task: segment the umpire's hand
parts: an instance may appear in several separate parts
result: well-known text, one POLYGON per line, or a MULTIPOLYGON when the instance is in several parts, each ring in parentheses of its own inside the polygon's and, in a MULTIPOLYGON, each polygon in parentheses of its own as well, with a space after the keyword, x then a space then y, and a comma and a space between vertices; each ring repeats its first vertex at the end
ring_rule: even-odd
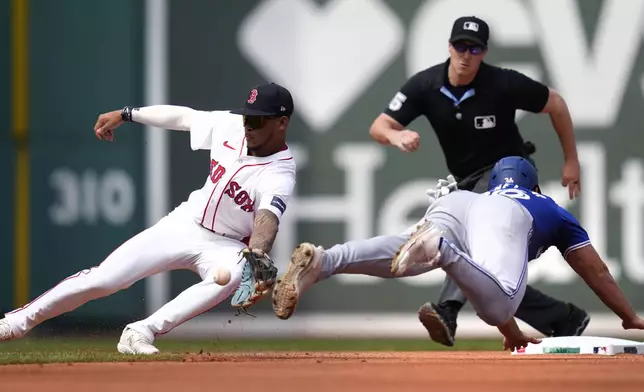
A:
POLYGON ((569 196, 570 200, 571 200, 579 196, 581 188, 580 181, 580 163, 578 159, 569 159, 564 162, 562 169, 562 186, 567 186, 569 191, 569 196))
POLYGON ((414 131, 408 130, 404 130, 393 133, 390 138, 390 144, 398 147, 401 151, 406 152, 412 152, 417 150, 419 146, 420 142, 420 137, 418 133, 414 131))

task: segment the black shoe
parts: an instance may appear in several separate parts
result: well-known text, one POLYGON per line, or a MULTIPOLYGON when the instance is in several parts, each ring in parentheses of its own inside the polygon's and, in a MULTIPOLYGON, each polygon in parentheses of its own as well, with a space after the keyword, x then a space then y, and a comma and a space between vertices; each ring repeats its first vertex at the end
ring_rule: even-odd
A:
POLYGON ((456 320, 456 312, 452 311, 448 307, 436 305, 430 302, 429 302, 420 307, 418 314, 419 319, 428 332, 432 340, 443 345, 450 347, 454 346, 454 338, 457 325, 456 320))
POLYGON ((564 336, 580 336, 584 331, 588 325, 590 320, 590 317, 587 312, 570 303, 567 304, 569 310, 568 313, 567 318, 554 325, 552 337, 564 336))

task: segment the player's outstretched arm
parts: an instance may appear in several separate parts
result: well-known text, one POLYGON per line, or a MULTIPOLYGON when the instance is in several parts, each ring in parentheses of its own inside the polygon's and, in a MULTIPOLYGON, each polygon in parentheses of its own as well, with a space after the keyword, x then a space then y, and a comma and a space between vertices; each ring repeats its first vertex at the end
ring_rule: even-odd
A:
POLYGON ((266 209, 258 209, 254 222, 254 228, 247 248, 243 249, 241 253, 246 263, 242 277, 242 281, 233 295, 231 302, 233 307, 246 309, 252 306, 268 293, 275 283, 278 271, 268 254, 272 247, 277 234, 279 221, 276 215, 272 212, 266 209), (246 271, 251 272, 246 275, 246 271))
POLYGON ((113 141, 113 131, 125 122, 136 122, 147 125, 164 129, 186 131, 190 130, 192 120, 195 110, 188 107, 169 105, 155 105, 139 108, 126 107, 123 109, 100 114, 94 127, 97 138, 113 141))
POLYGON ((258 249, 262 250, 265 253, 269 253, 275 240, 278 230, 279 221, 276 215, 272 212, 266 209, 259 209, 254 220, 254 226, 248 247, 253 250, 258 249))
POLYGON ((513 316, 508 321, 501 325, 497 327, 504 337, 504 350, 515 350, 520 348, 525 347, 530 343, 537 344, 541 342, 541 340, 526 335, 521 331, 513 316))
POLYGON ((143 124, 164 129, 184 131, 189 131, 191 126, 192 119, 196 110, 185 106, 167 105, 155 105, 139 108, 132 108, 131 120, 143 124))
POLYGON ((623 320, 623 327, 626 329, 635 328, 640 329, 644 328, 644 323, 635 313, 619 286, 610 273, 607 267, 595 249, 592 245, 588 245, 572 251, 567 255, 566 260, 571 267, 586 283, 596 294, 604 304, 623 320))
POLYGON ((288 198, 292 194, 295 183, 295 167, 285 164, 286 166, 262 174, 262 180, 258 185, 257 199, 259 202, 254 219, 253 228, 247 247, 241 251, 246 261, 241 282, 231 301, 232 306, 238 308, 248 308, 268 294, 276 282, 278 271, 268 254, 271 251, 278 232, 279 221, 286 208, 288 198))

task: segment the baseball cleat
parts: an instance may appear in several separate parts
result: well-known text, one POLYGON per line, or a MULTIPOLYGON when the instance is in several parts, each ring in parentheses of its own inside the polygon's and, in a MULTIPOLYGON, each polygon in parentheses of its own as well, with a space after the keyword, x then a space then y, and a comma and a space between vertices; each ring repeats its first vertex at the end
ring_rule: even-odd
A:
POLYGON ((278 318, 286 320, 291 317, 296 307, 299 298, 305 290, 309 288, 317 279, 320 272, 322 261, 323 251, 323 247, 316 247, 309 243, 301 243, 293 252, 288 268, 284 275, 277 282, 272 293, 272 303, 274 312, 278 318))
POLYGON ((145 335, 132 329, 126 327, 123 332, 117 347, 118 351, 123 354, 142 355, 150 355, 159 353, 159 351, 145 335))
POLYGON ((399 249, 393 258, 391 264, 391 273, 395 276, 403 276, 407 271, 416 267, 423 267, 429 270, 437 267, 440 260, 441 253, 439 249, 442 244, 442 239, 441 232, 437 226, 428 220, 424 220, 424 222, 418 225, 416 229, 411 236, 399 249))
POLYGON ((11 327, 7 320, 3 318, 3 319, 0 320, 0 341, 13 340, 14 336, 12 332, 11 327))
POLYGON ((427 303, 420 307, 418 314, 419 319, 428 332, 430 337, 433 341, 449 347, 453 347, 456 327, 456 322, 450 318, 446 312, 438 306, 432 303, 427 303))

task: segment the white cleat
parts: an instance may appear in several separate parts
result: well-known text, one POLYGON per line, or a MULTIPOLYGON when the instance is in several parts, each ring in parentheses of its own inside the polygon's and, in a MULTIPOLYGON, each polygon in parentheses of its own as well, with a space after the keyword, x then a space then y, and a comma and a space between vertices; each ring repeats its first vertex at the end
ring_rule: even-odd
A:
POLYGON ((117 347, 118 351, 123 354, 142 355, 150 355, 159 353, 159 351, 145 335, 132 329, 126 327, 123 332, 117 347))
POLYGON ((14 339, 14 336, 12 332, 11 327, 7 320, 4 318, 0 320, 0 341, 5 341, 14 339))
POLYGON ((324 248, 315 246, 309 243, 301 243, 293 252, 290 263, 286 272, 277 282, 272 293, 272 301, 273 309, 277 317, 285 320, 291 317, 296 307, 299 298, 305 290, 309 288, 317 279, 321 269, 323 252, 324 248))
POLYGON ((425 220, 422 224, 419 225, 411 236, 400 248, 392 260, 391 267, 391 273, 395 276, 405 276, 406 272, 412 269, 423 269, 427 271, 437 268, 440 262, 440 247, 442 244, 442 234, 439 228, 429 220, 425 220))

